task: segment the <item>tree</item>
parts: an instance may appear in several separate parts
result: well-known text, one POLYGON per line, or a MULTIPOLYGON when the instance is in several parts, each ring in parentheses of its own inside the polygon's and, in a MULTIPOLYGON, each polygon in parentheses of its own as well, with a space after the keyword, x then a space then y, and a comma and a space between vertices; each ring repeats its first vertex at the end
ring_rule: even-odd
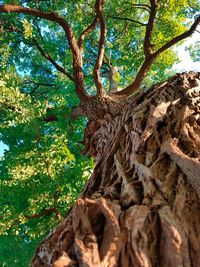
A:
MULTIPOLYGON (((33 266, 72 266, 77 263, 84 266, 130 266, 134 264, 138 266, 179 266, 185 260, 189 266, 200 263, 196 251, 199 245, 195 229, 198 224, 199 216, 194 216, 192 222, 188 223, 191 213, 187 213, 189 204, 194 198, 195 204, 190 211, 198 210, 198 149, 198 140, 197 135, 198 119, 194 112, 198 112, 190 95, 198 102, 198 96, 196 91, 199 75, 194 73, 177 76, 166 83, 162 83, 146 93, 139 94, 133 98, 129 96, 156 80, 153 76, 158 65, 160 77, 165 77, 164 69, 172 65, 175 60, 174 52, 168 49, 189 36, 195 31, 200 21, 198 14, 198 1, 184 1, 165 3, 161 1, 153 0, 136 3, 132 1, 115 3, 98 0, 96 2, 74 1, 73 5, 68 3, 46 1, 48 3, 22 1, 21 6, 16 4, 5 4, 1 6, 4 39, 9 40, 12 36, 20 51, 29 46, 28 53, 33 53, 32 64, 41 55, 41 65, 37 68, 27 66, 28 62, 16 58, 17 62, 30 71, 27 75, 34 79, 39 76, 39 81, 31 79, 36 91, 40 85, 44 86, 49 78, 43 64, 45 58, 48 67, 54 65, 53 74, 58 71, 73 83, 80 102, 71 112, 72 119, 84 115, 88 120, 84 140, 85 146, 84 153, 95 157, 96 164, 93 174, 77 202, 68 215, 41 244, 32 263, 33 266), (182 199, 180 192, 187 192, 189 196, 182 199), (178 208, 181 202, 185 203, 178 214, 178 208), (46 35, 52 43, 47 45, 46 35), (69 12, 75 14, 67 19, 69 12), (190 228, 191 238, 187 237, 190 228), (179 215, 184 223, 182 227, 179 215), (121 36, 122 29, 126 36, 121 36), (191 104, 185 108, 186 102, 191 104), (159 230, 163 235, 159 238, 159 230), (52 32, 56 33, 53 40, 52 32), (181 118, 186 118, 182 124, 181 118), (70 67, 73 66, 73 75, 70 67), (125 37, 128 43, 124 42, 125 37), (10 13, 14 14, 11 18, 10 13)), ((49 122, 58 120, 58 113, 50 106, 45 106, 45 115, 42 119, 49 122)), ((29 86, 23 93, 28 95, 32 93, 29 86)), ((12 49, 12 42, 4 51, 12 49)), ((13 111, 19 113, 15 106, 13 111)), ((8 105, 11 110, 14 106, 8 105)), ((55 164, 55 176, 57 172, 55 164)))
MULTIPOLYGON (((60 221, 66 215, 66 210, 70 208, 83 186, 92 168, 93 164, 91 160, 80 154, 82 147, 80 143, 83 133, 85 122, 81 120, 74 122, 70 122, 68 114, 70 109, 70 105, 76 100, 71 93, 71 97, 68 101, 69 107, 66 106, 66 90, 61 87, 52 92, 50 87, 40 85, 40 93, 31 95, 23 93, 19 90, 20 85, 24 88, 26 81, 29 85, 29 81, 20 78, 9 69, 8 72, 1 73, 1 78, 5 80, 0 87, 1 124, 0 126, 1 138, 4 143, 8 145, 9 149, 0 160, 0 200, 1 204, 0 213, 1 220, 0 241, 0 265, 7 266, 27 266, 36 245, 42 237, 60 221), (12 250, 12 258, 8 257, 12 250), (45 91, 49 92, 47 99, 45 91), (57 118, 55 122, 55 109, 57 118), (27 254, 23 254, 25 250, 27 254)), ((31 84, 33 91, 35 84, 31 84)), ((55 78, 55 80, 56 86, 59 86, 55 78)), ((60 78, 60 85, 63 83, 60 78)))

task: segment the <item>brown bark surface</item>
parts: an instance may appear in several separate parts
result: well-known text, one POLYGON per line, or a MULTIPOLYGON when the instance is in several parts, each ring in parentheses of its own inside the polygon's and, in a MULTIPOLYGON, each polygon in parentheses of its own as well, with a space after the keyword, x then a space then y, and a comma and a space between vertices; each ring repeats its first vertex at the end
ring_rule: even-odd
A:
POLYGON ((128 100, 122 109, 120 114, 105 114, 103 118, 89 123, 85 138, 86 148, 85 152, 96 156, 96 167, 80 197, 65 219, 42 241, 37 250, 31 266, 46 266, 62 267, 66 266, 109 267, 119 266, 128 267, 200 267, 200 122, 200 73, 188 73, 186 74, 178 74, 167 81, 156 85, 146 92, 128 100))

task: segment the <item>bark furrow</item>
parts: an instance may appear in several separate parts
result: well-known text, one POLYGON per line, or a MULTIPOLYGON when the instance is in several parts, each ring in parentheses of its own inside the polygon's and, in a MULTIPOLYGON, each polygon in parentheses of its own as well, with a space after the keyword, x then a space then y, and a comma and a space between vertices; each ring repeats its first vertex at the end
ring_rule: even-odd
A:
POLYGON ((41 266, 47 266, 62 267, 66 266, 109 267, 119 266, 126 267, 196 267, 200 266, 200 150, 200 73, 190 73, 178 74, 167 81, 156 85, 146 92, 139 95, 134 98, 130 98, 119 114, 105 114, 103 118, 97 119, 98 125, 90 134, 87 140, 87 153, 95 156, 96 166, 85 188, 74 206, 65 219, 42 242, 38 248, 32 263, 32 267, 41 266))

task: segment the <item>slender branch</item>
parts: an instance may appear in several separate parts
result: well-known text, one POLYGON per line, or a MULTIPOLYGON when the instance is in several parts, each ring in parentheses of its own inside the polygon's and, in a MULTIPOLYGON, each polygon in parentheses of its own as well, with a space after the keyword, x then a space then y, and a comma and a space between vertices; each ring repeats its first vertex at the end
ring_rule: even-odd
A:
MULTIPOLYGON (((95 17, 92 23, 85 29, 84 30, 81 34, 78 40, 78 45, 80 50, 80 54, 81 60, 82 61, 83 53, 83 46, 84 40, 86 36, 87 35, 95 28, 99 19, 98 20, 98 16, 95 16, 95 17)), ((82 64, 81 62, 81 67, 82 65, 82 64)))
POLYGON ((31 95, 38 89, 40 85, 38 84, 37 83, 35 87, 29 94, 31 95))
POLYGON ((106 26, 104 14, 103 9, 104 0, 97 0, 95 6, 96 11, 98 19, 99 19, 100 27, 100 37, 98 50, 98 54, 97 58, 93 72, 94 76, 94 80, 97 90, 97 95, 103 95, 104 93, 103 86, 101 81, 100 72, 102 65, 104 57, 105 46, 106 32, 106 26))
MULTIPOLYGON (((71 80, 74 82, 74 79, 68 71, 67 71, 61 66, 57 63, 56 62, 51 56, 50 54, 46 54, 35 38, 32 38, 33 43, 43 57, 52 63, 56 69, 65 75, 71 80)), ((9 25, 9 29, 10 31, 23 33, 22 30, 9 23, 5 21, 3 22, 8 25, 9 25)), ((29 45, 31 45, 30 43, 29 45)))
POLYGON ((135 79, 132 84, 129 85, 129 86, 122 90, 114 93, 115 95, 122 96, 128 96, 130 95, 139 89, 140 86, 147 74, 155 58, 155 56, 152 56, 152 55, 147 58, 146 58, 141 67, 135 79))
POLYGON ((9 32, 16 32, 20 30, 8 22, 6 21, 1 18, 0 17, 1 26, 3 26, 3 30, 9 32), (2 25, 3 24, 7 25, 8 28, 4 28, 6 27, 2 25))
POLYGON ((158 5, 157 0, 150 0, 151 5, 151 9, 149 19, 147 24, 145 36, 144 43, 144 51, 145 57, 147 57, 152 53, 151 48, 152 48, 151 39, 152 34, 153 30, 153 28, 156 16, 158 5))
POLYGON ((102 74, 101 72, 101 77, 104 77, 108 79, 109 83, 109 93, 117 91, 118 83, 116 80, 116 73, 118 72, 118 68, 116 66, 112 66, 111 60, 109 56, 105 53, 104 56, 103 64, 108 66, 109 70, 106 68, 101 68, 105 70, 102 74))
POLYGON ((94 20, 93 21, 81 34, 78 40, 78 45, 80 49, 83 49, 83 43, 86 36, 88 34, 96 27, 98 20, 98 16, 95 16, 94 20))
POLYGON ((154 54, 156 56, 157 56, 174 45, 175 44, 183 40, 193 34, 196 30, 196 29, 200 23, 200 15, 199 18, 198 16, 192 25, 189 30, 177 36, 172 39, 167 43, 157 50, 154 54))
POLYGON ((114 16, 107 16, 108 18, 112 18, 117 20, 121 20, 128 21, 138 24, 140 26, 147 26, 147 24, 146 23, 142 23, 136 20, 129 18, 114 16))
POLYGON ((52 84, 44 83, 36 82, 32 80, 26 80, 23 84, 25 85, 30 84, 34 84, 35 86, 32 91, 29 92, 30 96, 31 95, 41 86, 54 87, 56 87, 56 84, 52 84))
POLYGON ((46 209, 37 214, 29 215, 24 215, 25 218, 29 219, 33 219, 40 218, 45 216, 50 215, 54 212, 54 208, 49 208, 47 209, 46 209))
POLYGON ((150 68, 156 56, 154 55, 153 57, 151 50, 152 46, 151 42, 151 38, 153 30, 153 28, 156 16, 158 5, 158 0, 150 0, 150 1, 151 6, 147 8, 150 8, 150 13, 148 21, 148 23, 144 25, 142 22, 142 26, 146 26, 146 29, 144 41, 144 49, 145 59, 135 79, 132 84, 131 84, 123 90, 118 92, 115 92, 115 95, 118 95, 127 96, 131 94, 136 90, 140 88, 139 87, 146 76, 146 75, 150 68))
POLYGON ((127 2, 125 2, 125 4, 129 4, 134 7, 144 8, 148 9, 152 9, 151 8, 149 5, 145 4, 134 4, 127 2))
POLYGON ((12 12, 17 13, 21 13, 33 16, 38 17, 51 21, 55 22, 61 26, 64 30, 72 52, 73 56, 74 81, 76 86, 76 92, 81 101, 82 100, 87 99, 89 96, 86 91, 85 88, 84 77, 82 69, 82 59, 78 45, 72 29, 68 22, 57 14, 53 12, 43 12, 37 9, 29 8, 15 5, 7 4, 3 4, 5 5, 0 5, 0 12, 8 13, 12 12))
POLYGON ((66 20, 61 17, 57 14, 53 12, 44 12, 37 9, 29 8, 15 5, 11 4, 3 4, 5 5, 0 5, 0 12, 9 13, 13 12, 16 13, 21 13, 33 16, 38 17, 51 21, 58 23, 64 30, 66 34, 68 40, 72 50, 77 50, 77 45, 75 37, 71 27, 67 22, 66 20))
POLYGON ((43 43, 45 43, 44 39, 41 33, 41 31, 37 22, 36 21, 35 26, 36 28, 40 38, 41 39, 43 43))
POLYGON ((4 219, 6 216, 5 214, 0 216, 0 221, 4 219))
POLYGON ((128 24, 125 20, 124 24, 123 29, 119 31, 118 32, 115 36, 115 40, 122 38, 124 39, 124 33, 126 33, 128 29, 128 24))
POLYGON ((56 86, 56 84, 42 83, 34 81, 34 80, 27 79, 22 83, 25 84, 31 84, 31 83, 41 86, 47 86, 51 87, 56 86))
POLYGON ((46 59, 53 64, 56 69, 65 75, 71 80, 74 81, 74 79, 68 71, 67 71, 54 60, 49 53, 47 55, 44 51, 35 38, 32 38, 32 40, 34 44, 42 56, 46 59))
POLYGON ((53 208, 49 208, 44 210, 39 213, 31 215, 24 215, 25 218, 30 219, 34 219, 39 218, 49 215, 51 215, 53 212, 59 221, 62 217, 60 212, 57 207, 58 196, 58 192, 56 191, 53 197, 53 208))

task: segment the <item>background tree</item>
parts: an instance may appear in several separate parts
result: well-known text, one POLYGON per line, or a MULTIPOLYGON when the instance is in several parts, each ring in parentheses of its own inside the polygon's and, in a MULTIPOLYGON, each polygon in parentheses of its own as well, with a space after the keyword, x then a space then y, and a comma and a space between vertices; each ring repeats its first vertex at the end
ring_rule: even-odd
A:
POLYGON ((9 69, 5 72, 1 73, 1 90, 0 94, 1 112, 1 140, 10 147, 0 162, 1 182, 0 196, 1 202, 1 224, 0 261, 3 266, 28 266, 33 250, 38 242, 38 238, 47 234, 48 229, 52 229, 55 224, 62 219, 78 195, 93 165, 92 161, 81 156, 80 152, 82 145, 79 141, 83 139, 83 129, 85 124, 84 120, 73 122, 69 122, 69 116, 70 104, 74 105, 75 97, 73 94, 68 95, 65 89, 62 89, 62 77, 60 77, 60 89, 55 77, 55 85, 48 84, 44 85, 29 80, 25 77, 22 79, 9 69), (23 93, 18 89, 34 91, 38 84, 39 84, 39 89, 31 94, 23 93), (51 92, 54 85, 57 89, 51 92), (12 252, 12 257, 7 256, 12 252), (66 101, 66 95, 70 99, 66 101))
MULTIPOLYGON (((59 221, 64 215, 63 210, 72 203, 83 182, 79 178, 85 171, 85 167, 91 169, 91 162, 84 162, 80 156, 76 157, 77 164, 75 167, 73 154, 77 155, 74 149, 76 143, 79 147, 79 142, 84 122, 69 122, 69 113, 71 108, 71 117, 76 118, 83 114, 89 120, 85 134, 85 146, 84 153, 95 157, 97 163, 102 155, 104 139, 99 143, 94 133, 101 129, 103 121, 113 119, 120 114, 120 109, 127 104, 128 97, 139 89, 167 76, 170 68, 177 59, 171 47, 192 34, 196 29, 200 21, 198 14, 198 1, 173 1, 169 3, 154 0, 139 2, 134 1, 113 3, 98 0, 95 2, 75 1, 68 3, 63 3, 59 1, 21 1, 4 4, 0 7, 1 16, 2 64, 1 94, 2 120, 1 129, 3 142, 9 145, 10 150, 5 156, 1 163, 2 177, 2 189, 11 194, 2 194, 3 209, 2 214, 2 234, 12 231, 28 244, 31 238, 37 237, 44 233, 44 228, 51 227, 55 222, 55 216, 59 221), (16 202, 16 192, 20 195, 20 189, 25 195, 16 202), (74 96, 74 87, 80 102, 74 96), (73 169, 77 172, 74 176, 73 169), (78 104, 76 108, 71 107, 78 104)), ((96 207, 100 206, 106 219, 106 205, 104 200, 100 202, 86 202, 86 206, 90 205, 96 207)), ((117 158, 115 164, 119 172, 123 170, 122 161, 117 158)), ((94 183, 98 183, 97 167, 91 179, 94 183)), ((91 196, 90 190, 86 188, 86 193, 81 196, 91 196)), ((56 254, 50 259, 54 261, 60 256, 56 254)), ((111 141, 115 140, 113 131, 111 141)), ((93 194, 99 191, 98 185, 96 190, 93 194)), ((82 202, 78 202, 81 210, 82 202)), ((84 262, 84 256, 79 261, 84 262)), ((78 249, 83 252, 79 244, 78 249)), ((112 194, 108 194, 110 200, 112 194)))

